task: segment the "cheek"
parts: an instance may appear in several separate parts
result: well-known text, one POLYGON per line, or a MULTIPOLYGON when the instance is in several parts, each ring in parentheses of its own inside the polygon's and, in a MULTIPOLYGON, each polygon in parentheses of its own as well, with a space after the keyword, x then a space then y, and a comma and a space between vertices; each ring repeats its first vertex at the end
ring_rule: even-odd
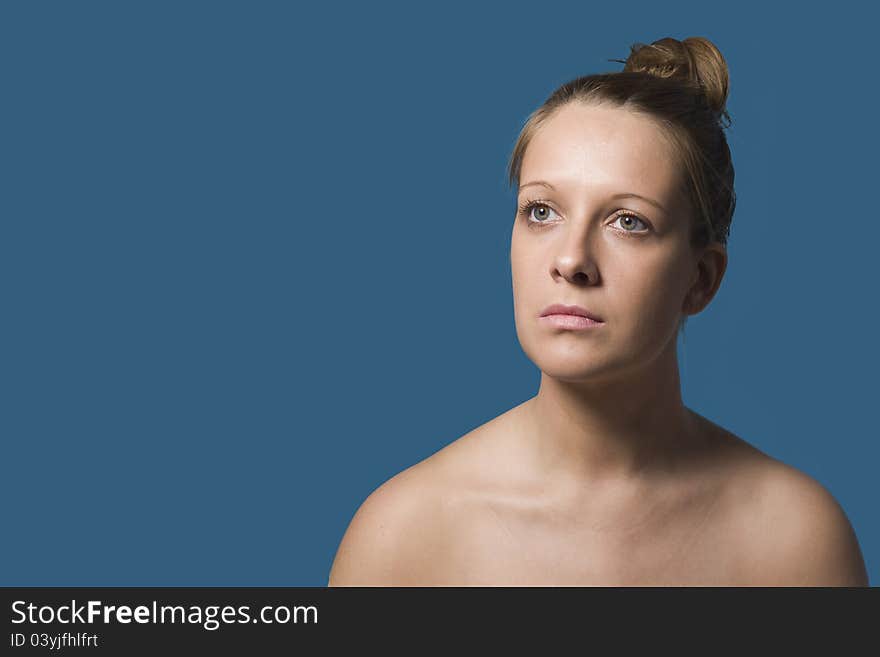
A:
POLYGON ((663 326, 677 324, 684 295, 683 283, 685 274, 680 262, 672 258, 665 257, 653 259, 647 258, 629 262, 628 266, 615 269, 612 278, 608 280, 609 296, 618 312, 633 319, 634 330, 639 334, 654 333, 663 326))
POLYGON ((518 320, 531 306, 535 302, 533 292, 529 283, 532 278, 529 274, 525 265, 521 260, 513 260, 511 268, 512 290, 515 316, 518 320))
POLYGON ((517 332, 521 340, 527 339, 522 331, 528 331, 531 326, 529 322, 530 316, 540 312, 541 297, 543 293, 539 290, 540 273, 537 268, 538 264, 532 254, 522 250, 517 250, 514 244, 511 249, 511 275, 514 317, 517 332))
POLYGON ((535 280, 536 276, 534 254, 527 249, 523 248, 521 240, 517 240, 515 233, 511 243, 510 263, 511 267, 511 275, 515 302, 519 298, 525 301, 523 297, 527 297, 529 292, 528 287, 529 281, 535 280))

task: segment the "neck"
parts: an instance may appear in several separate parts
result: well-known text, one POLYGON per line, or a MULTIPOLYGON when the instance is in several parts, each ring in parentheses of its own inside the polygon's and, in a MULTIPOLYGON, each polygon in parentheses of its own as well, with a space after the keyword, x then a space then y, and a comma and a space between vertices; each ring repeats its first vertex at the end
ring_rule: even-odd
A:
POLYGON ((694 414, 682 404, 675 340, 671 340, 669 347, 649 365, 615 380, 564 382, 542 373, 538 394, 524 404, 527 421, 526 442, 541 479, 562 483, 641 481, 672 470, 675 456, 680 456, 683 447, 696 439, 694 414))

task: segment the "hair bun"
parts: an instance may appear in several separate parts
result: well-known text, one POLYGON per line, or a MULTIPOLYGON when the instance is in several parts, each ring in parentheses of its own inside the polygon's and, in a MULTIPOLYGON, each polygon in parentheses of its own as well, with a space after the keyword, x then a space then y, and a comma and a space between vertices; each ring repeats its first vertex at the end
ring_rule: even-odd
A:
POLYGON ((729 118, 726 111, 729 83, 729 76, 727 64, 718 48, 708 39, 701 37, 690 37, 680 41, 674 38, 666 37, 649 44, 638 42, 631 46, 631 52, 625 63, 624 71, 643 72, 663 78, 675 78, 700 88, 710 107, 719 117, 729 118))

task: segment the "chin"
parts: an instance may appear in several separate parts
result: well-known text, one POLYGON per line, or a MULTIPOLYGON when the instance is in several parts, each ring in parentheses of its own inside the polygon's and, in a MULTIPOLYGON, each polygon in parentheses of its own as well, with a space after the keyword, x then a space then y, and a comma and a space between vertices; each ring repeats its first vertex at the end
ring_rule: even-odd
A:
POLYGON ((638 345, 634 348, 620 349, 616 340, 567 339, 576 338, 575 334, 568 336, 558 334, 553 336, 533 335, 525 341, 520 341, 521 347, 526 355, 544 374, 555 379, 568 382, 612 380, 622 375, 643 359, 644 355, 641 350, 646 345, 638 345))
POLYGON ((544 349, 538 353, 534 351, 526 352, 532 362, 546 375, 562 381, 573 382, 594 380, 598 377, 608 374, 612 368, 610 363, 605 359, 598 356, 595 352, 591 353, 577 350, 558 350, 554 353, 547 353, 551 350, 544 349))

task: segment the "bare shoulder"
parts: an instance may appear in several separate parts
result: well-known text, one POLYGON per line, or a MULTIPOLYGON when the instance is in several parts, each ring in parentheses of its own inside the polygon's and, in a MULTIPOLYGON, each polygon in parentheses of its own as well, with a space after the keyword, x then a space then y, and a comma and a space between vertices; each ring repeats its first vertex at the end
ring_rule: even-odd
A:
POLYGON ((744 540, 749 560, 747 579, 759 586, 868 586, 868 576, 855 532, 841 505, 827 489, 812 477, 792 466, 759 452, 756 457, 747 462, 741 482, 742 500, 738 535, 744 540))
POLYGON ((428 457, 394 476, 373 491, 356 511, 339 545, 329 576, 328 586, 426 586, 444 581, 444 567, 453 548, 456 532, 467 509, 468 492, 491 464, 494 453, 490 443, 500 424, 510 416, 508 412, 460 436, 428 457))
POLYGON ((425 574, 441 556, 444 545, 445 490, 439 485, 435 467, 430 458, 403 471, 386 481, 368 496, 355 513, 340 543, 329 574, 328 586, 405 586, 425 584, 425 574))

